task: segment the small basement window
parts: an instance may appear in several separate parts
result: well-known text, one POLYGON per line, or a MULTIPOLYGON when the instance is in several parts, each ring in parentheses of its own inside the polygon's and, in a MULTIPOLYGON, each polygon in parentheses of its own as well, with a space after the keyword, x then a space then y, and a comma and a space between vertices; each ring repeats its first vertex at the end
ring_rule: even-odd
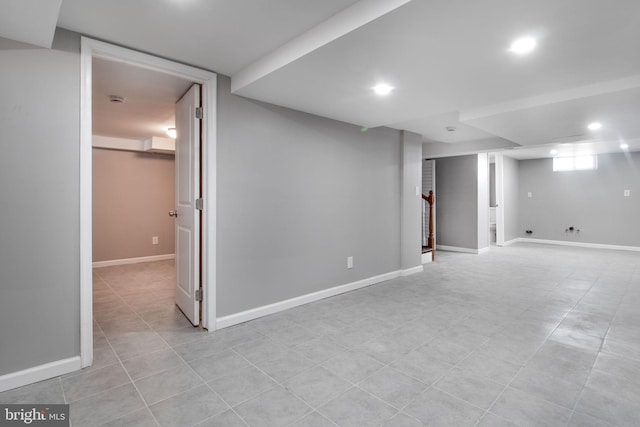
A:
POLYGON ((585 170, 593 170, 597 169, 597 155, 581 155, 583 156, 561 157, 557 157, 553 158, 553 171, 562 171, 585 170))

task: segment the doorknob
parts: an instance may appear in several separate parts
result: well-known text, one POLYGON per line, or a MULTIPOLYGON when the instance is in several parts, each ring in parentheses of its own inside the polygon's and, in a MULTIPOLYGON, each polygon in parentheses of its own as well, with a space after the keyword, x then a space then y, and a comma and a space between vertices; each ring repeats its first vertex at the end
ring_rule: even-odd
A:
POLYGON ((173 211, 169 211, 169 216, 174 217, 178 217, 178 211, 176 210, 171 210, 173 211))

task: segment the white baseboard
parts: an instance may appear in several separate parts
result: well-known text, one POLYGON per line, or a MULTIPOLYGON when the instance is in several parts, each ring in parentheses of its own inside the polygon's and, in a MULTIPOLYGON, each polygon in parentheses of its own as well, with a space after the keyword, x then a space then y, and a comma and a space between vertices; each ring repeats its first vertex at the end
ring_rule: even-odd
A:
POLYGON ((461 247, 457 247, 441 245, 437 245, 436 249, 439 250, 467 253, 475 254, 479 254, 481 250, 477 249, 465 248, 461 247))
POLYGON ((141 263, 173 259, 175 259, 175 254, 165 254, 161 255, 157 255, 151 256, 121 259, 102 261, 93 262, 91 267, 96 268, 114 266, 120 265, 141 263))
POLYGON ((81 369, 81 360, 80 356, 74 357, 53 362, 12 373, 0 376, 0 392, 52 378, 73 372, 81 369))
POLYGON ((565 241, 551 240, 537 239, 527 238, 517 238, 516 241, 524 243, 535 243, 568 246, 589 248, 600 249, 621 250, 628 251, 640 252, 640 247, 630 246, 617 245, 603 244, 580 242, 565 241))
POLYGON ((490 249, 490 247, 483 247, 485 248, 481 248, 477 250, 477 253, 480 254, 488 252, 490 249))
POLYGON ((518 243, 520 240, 520 238, 515 238, 507 241, 505 241, 500 245, 498 246, 502 247, 509 246, 513 244, 518 243))
POLYGON ((418 268, 422 271, 422 265, 408 270, 399 270, 372 277, 308 294, 275 303, 263 306, 222 317, 216 319, 216 329, 220 329, 242 323, 275 313, 330 297, 362 288, 405 275, 416 273, 418 268))
POLYGON ((420 265, 415 267, 407 269, 401 271, 401 276, 408 276, 414 274, 420 273, 424 271, 424 269, 422 265, 420 265))
POLYGON ((421 263, 424 264, 431 263, 433 260, 432 252, 426 252, 428 253, 423 253, 421 257, 421 263))

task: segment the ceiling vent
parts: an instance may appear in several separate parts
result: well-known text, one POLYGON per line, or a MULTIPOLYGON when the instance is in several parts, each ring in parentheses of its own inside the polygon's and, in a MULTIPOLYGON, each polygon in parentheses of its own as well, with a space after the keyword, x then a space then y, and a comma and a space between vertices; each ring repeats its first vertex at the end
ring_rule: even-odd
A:
POLYGON ((115 95, 111 95, 110 94, 109 99, 111 103, 120 104, 124 103, 125 99, 126 98, 119 96, 115 95))

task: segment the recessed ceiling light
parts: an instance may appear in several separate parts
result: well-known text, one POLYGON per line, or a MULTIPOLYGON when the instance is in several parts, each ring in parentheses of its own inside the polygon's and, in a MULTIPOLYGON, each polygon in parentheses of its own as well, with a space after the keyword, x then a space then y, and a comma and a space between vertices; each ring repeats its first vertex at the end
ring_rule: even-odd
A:
POLYGON ((372 89, 374 90, 376 94, 381 95, 388 95, 393 89, 393 87, 392 87, 387 84, 382 83, 377 85, 372 89))
POLYGON ((554 155, 558 154, 558 150, 554 149, 552 149, 551 151, 550 149, 550 154, 553 155, 554 155))
POLYGON ((629 147, 629 145, 625 143, 621 143, 623 144, 620 144, 620 148, 623 149, 628 149, 629 147))
POLYGON ((166 130, 167 135, 171 138, 176 139, 177 135, 176 128, 171 127, 166 130))
POLYGON ((531 37, 524 37, 516 40, 510 45, 509 51, 518 54, 525 54, 530 52, 535 49, 537 43, 535 39, 531 37))
POLYGON ((602 128, 602 124, 598 122, 593 122, 588 125, 588 129, 593 131, 598 130, 602 128))

